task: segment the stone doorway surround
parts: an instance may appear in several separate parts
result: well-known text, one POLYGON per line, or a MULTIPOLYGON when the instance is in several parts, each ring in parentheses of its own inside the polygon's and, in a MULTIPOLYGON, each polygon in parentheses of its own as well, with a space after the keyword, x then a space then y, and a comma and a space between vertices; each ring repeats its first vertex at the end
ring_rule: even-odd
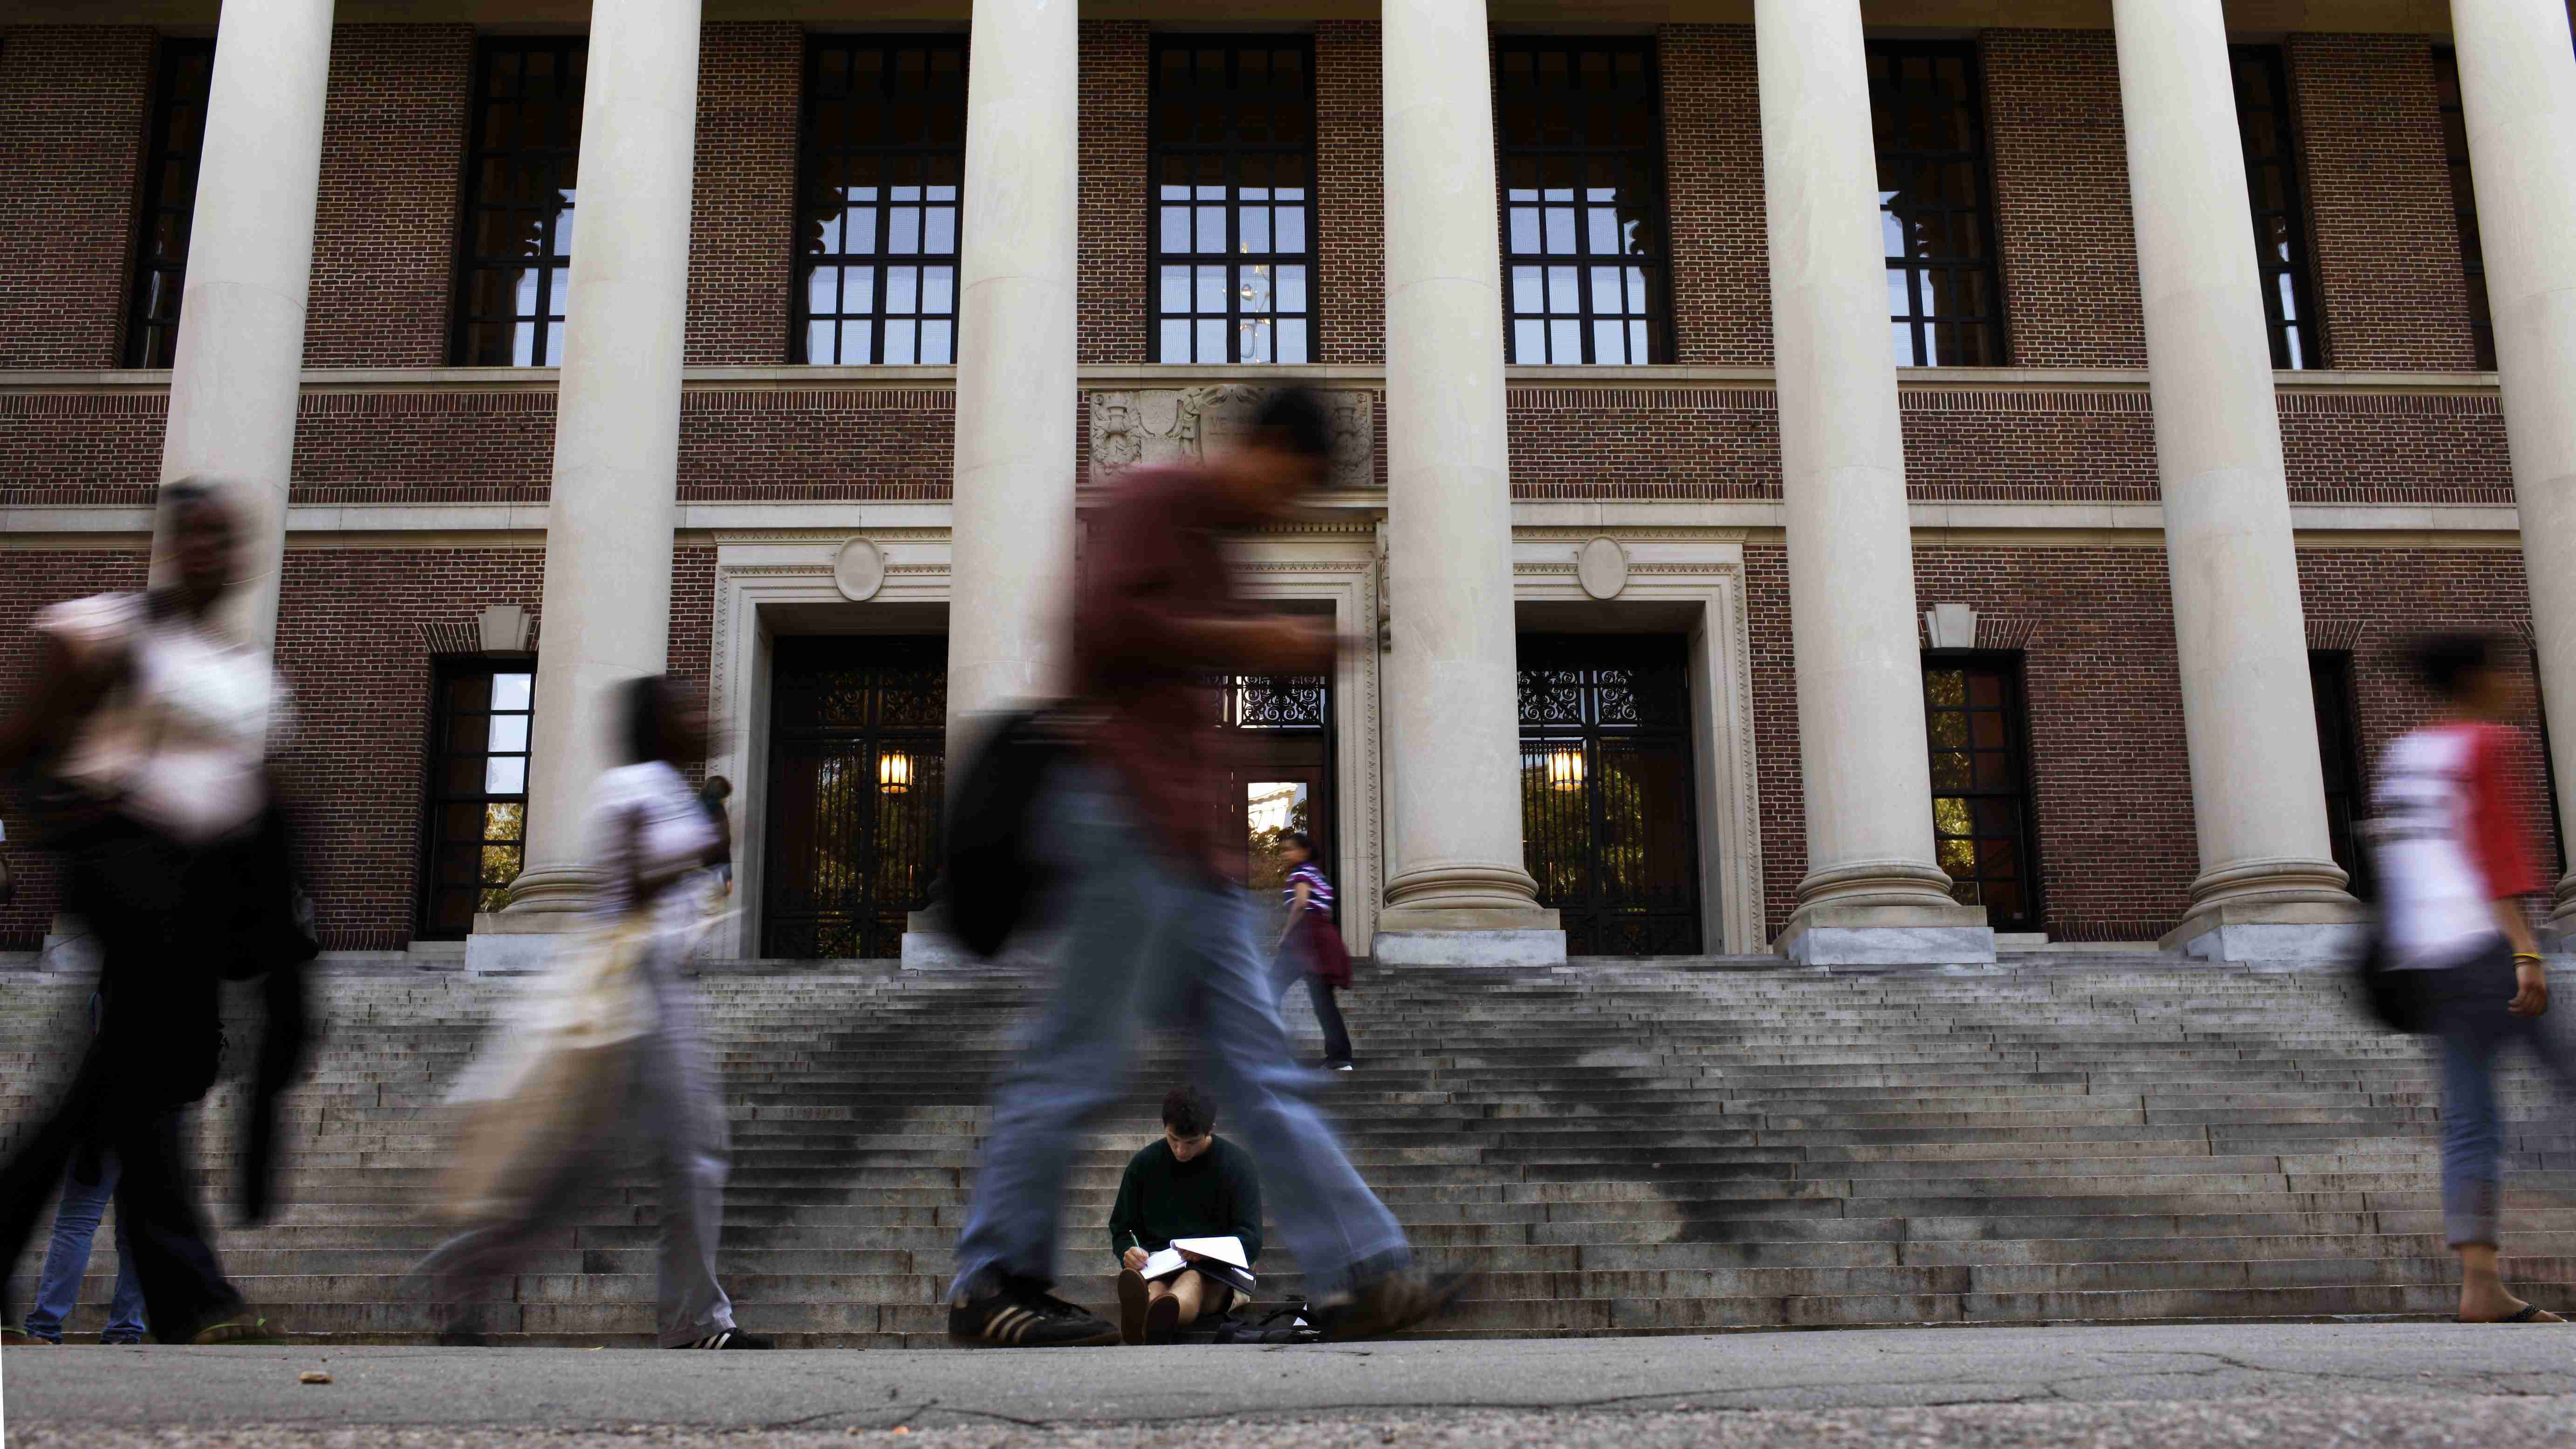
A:
MULTIPOLYGON (((701 954, 722 959, 757 958, 765 842, 769 671, 773 640, 782 634, 939 632, 952 602, 947 507, 938 505, 869 505, 853 528, 718 532, 710 645, 710 715, 719 736, 707 769, 731 777, 737 788, 736 900, 742 911, 707 942, 701 954)), ((1237 560, 1239 587, 1246 596, 1328 612, 1340 634, 1373 638, 1379 615, 1378 522, 1362 513, 1268 529, 1241 544, 1237 560)), ((1378 651, 1362 648, 1345 652, 1335 677, 1336 818, 1341 821, 1334 865, 1344 889, 1345 933, 1356 952, 1371 940, 1384 874, 1378 651)))
POLYGON ((1514 510, 1514 598, 1525 628, 1563 629, 1569 620, 1607 632, 1686 632, 1695 756, 1704 939, 1715 954, 1756 954, 1767 950, 1742 529, 1664 525, 1629 521, 1624 515, 1651 514, 1651 505, 1520 504, 1514 510))

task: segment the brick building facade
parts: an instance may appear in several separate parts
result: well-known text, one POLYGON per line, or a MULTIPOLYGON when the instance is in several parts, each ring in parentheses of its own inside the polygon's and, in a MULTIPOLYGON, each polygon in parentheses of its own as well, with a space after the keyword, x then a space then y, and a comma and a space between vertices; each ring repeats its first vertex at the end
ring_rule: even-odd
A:
MULTIPOLYGON (((2026 804, 2037 824, 2034 928, 2061 940, 2146 940, 2172 928, 2198 871, 2117 63, 2111 32, 2002 27, 1954 33, 1973 43, 2002 297, 2004 366, 1905 368, 1899 376, 1919 611, 1962 603, 1975 611, 1975 646, 2019 673, 2028 734, 2026 804)), ((455 365, 466 154, 481 37, 471 24, 345 24, 332 44, 277 657, 302 707, 288 758, 309 780, 308 857, 325 943, 340 950, 402 950, 418 936, 434 681, 468 623, 496 604, 539 611, 553 461, 555 371, 455 365)), ((1759 950, 1783 929, 1807 871, 1805 792, 1780 501, 1756 39, 1750 25, 1673 23, 1650 34, 1661 121, 1659 203, 1670 253, 1670 352, 1646 366, 1515 365, 1506 373, 1511 494, 1531 588, 1569 587, 1586 532, 1613 540, 1633 582, 1704 580, 1740 614, 1735 639, 1641 606, 1634 632, 1700 628, 1747 687, 1741 721, 1704 720, 1693 736, 1707 932, 1696 949, 1759 950)), ((2280 45, 2310 246, 2302 263, 2322 311, 2323 367, 2278 375, 2280 421, 2311 639, 2350 653, 2358 731, 2372 752, 2428 708, 2391 653, 2413 631, 2435 624, 2527 635, 2531 628, 2496 376, 2475 371, 2469 295, 2437 101, 2437 37, 2413 32, 2239 37, 2280 45)), ((670 669, 708 690, 759 831, 766 667, 740 656, 776 636, 939 631, 944 605, 891 602, 894 591, 847 607, 911 611, 860 625, 828 619, 829 591, 772 600, 780 579, 833 576, 813 563, 864 537, 884 562, 885 589, 944 566, 956 422, 954 369, 941 362, 804 367, 797 357, 800 158, 807 144, 807 29, 786 21, 712 21, 702 29, 672 590, 670 669)), ((127 368, 143 155, 154 118, 156 32, 127 24, 0 28, 0 666, 33 659, 25 622, 42 605, 78 594, 137 586, 158 477, 169 373, 127 368)), ((1236 368, 1157 361, 1150 223, 1152 45, 1181 22, 1091 19, 1081 24, 1078 358, 1082 393, 1072 473, 1151 456, 1227 404, 1208 390, 1289 373, 1349 397, 1366 420, 1329 509, 1340 520, 1260 566, 1378 608, 1375 543, 1386 505, 1386 247, 1380 25, 1330 18, 1285 30, 1311 42, 1314 332, 1308 362, 1236 368)), ((1388 869, 1374 739, 1344 734, 1336 766, 1346 889, 1370 910, 1388 869)), ((40 864, 0 915, 0 948, 29 949, 52 919, 52 880, 40 864)), ((1522 628, 1554 633, 1577 605, 1525 596, 1522 628)), ((2555 829, 2536 770, 2529 798, 2535 829, 2555 829)))

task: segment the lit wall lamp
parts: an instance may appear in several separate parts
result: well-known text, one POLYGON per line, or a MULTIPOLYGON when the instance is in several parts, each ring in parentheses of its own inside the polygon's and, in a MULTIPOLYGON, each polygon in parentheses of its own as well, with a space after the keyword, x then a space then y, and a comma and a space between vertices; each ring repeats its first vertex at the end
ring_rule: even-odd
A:
POLYGON ((1559 791, 1572 791, 1582 788, 1585 776, 1584 755, 1578 750, 1563 750, 1553 752, 1548 756, 1547 777, 1550 788, 1559 791))
POLYGON ((913 763, 908 754, 893 752, 881 756, 879 767, 879 785, 882 792, 894 795, 904 794, 911 788, 913 763))

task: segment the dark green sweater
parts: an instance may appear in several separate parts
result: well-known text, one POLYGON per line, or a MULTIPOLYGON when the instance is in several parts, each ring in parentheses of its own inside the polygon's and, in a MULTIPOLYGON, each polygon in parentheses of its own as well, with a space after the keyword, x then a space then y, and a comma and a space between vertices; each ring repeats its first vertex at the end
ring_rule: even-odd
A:
POLYGON ((1247 1262, 1257 1262, 1262 1248, 1260 1187, 1254 1163, 1247 1152, 1220 1137, 1190 1162, 1177 1161, 1167 1141, 1159 1139, 1134 1155, 1127 1166, 1108 1223, 1113 1253, 1122 1255, 1130 1246, 1158 1252, 1177 1238, 1236 1236, 1242 1243, 1247 1262))

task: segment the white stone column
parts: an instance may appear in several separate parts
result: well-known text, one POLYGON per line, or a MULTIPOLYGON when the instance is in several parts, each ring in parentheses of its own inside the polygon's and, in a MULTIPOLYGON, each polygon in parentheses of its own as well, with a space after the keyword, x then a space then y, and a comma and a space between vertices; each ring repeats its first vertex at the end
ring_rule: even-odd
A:
POLYGON ((1385 688, 1392 868, 1373 946, 1380 961, 1413 964, 1533 964, 1564 960, 1564 937, 1555 912, 1541 909, 1524 864, 1496 177, 1486 7, 1480 0, 1387 0, 1382 8, 1390 594, 1392 638, 1385 688))
POLYGON ((193 477, 222 483, 245 511, 245 557, 251 577, 230 603, 233 625, 266 649, 274 639, 306 319, 333 16, 333 0, 267 0, 226 5, 220 17, 190 236, 161 473, 164 482, 193 477))
MULTIPOLYGON (((1076 488, 1079 40, 1077 0, 975 0, 972 13, 960 269, 947 682, 947 754, 952 771, 963 767, 989 713, 1065 688, 1076 539, 1076 488)), ((957 965, 972 961, 918 914, 902 943, 906 966, 957 965)))
POLYGON ((593 779, 616 760, 611 691, 626 680, 663 671, 667 657, 700 32, 700 0, 593 0, 573 250, 558 408, 532 727, 525 866, 503 914, 479 919, 468 966, 488 970, 544 948, 526 937, 564 928, 589 897, 584 808, 593 779))
POLYGON ((975 0, 972 21, 961 249, 953 487, 948 692, 950 759, 962 762, 981 713, 1063 688, 1075 546, 1077 186, 1079 173, 1078 24, 1076 0, 975 0))
POLYGON ((2233 960, 2315 957, 2344 949, 2358 913, 2331 858, 2300 594, 2260 279, 2220 0, 2115 0, 2114 11, 2180 677, 2202 873, 2193 883, 2191 909, 2165 942, 2199 956, 2233 960))
MULTIPOLYGON (((2571 55, 2568 13, 2552 0, 2453 0, 2452 14, 2524 557, 2546 714, 2555 723, 2552 738, 2560 820, 2576 826, 2576 55, 2571 55)), ((2563 944, 2576 935, 2576 873, 2557 882, 2550 930, 2563 944)))
POLYGON ((1858 0, 1756 0, 1756 32, 1784 500, 1809 866, 1778 951, 1810 965, 1990 962, 1994 943, 1982 906, 1959 906, 1934 856, 1927 740, 1905 477, 1879 217, 1875 149, 1858 0))

